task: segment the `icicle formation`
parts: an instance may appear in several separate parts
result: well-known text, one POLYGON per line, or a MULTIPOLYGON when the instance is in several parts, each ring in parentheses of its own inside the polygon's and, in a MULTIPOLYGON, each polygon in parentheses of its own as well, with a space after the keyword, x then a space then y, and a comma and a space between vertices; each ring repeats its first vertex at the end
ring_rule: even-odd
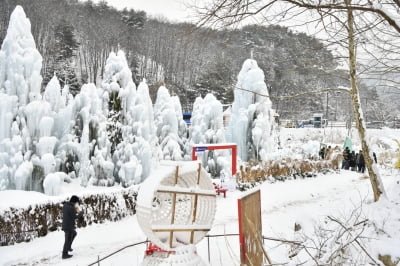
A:
POLYGON ((7 95, 16 95, 18 98, 18 106, 22 106, 26 104, 30 101, 35 100, 40 98, 40 91, 42 79, 40 73, 42 66, 42 58, 36 47, 34 39, 31 33, 31 25, 29 20, 26 16, 22 7, 21 6, 17 6, 11 15, 7 33, 3 42, 0 53, 0 88, 5 91, 7 95))
POLYGON ((231 141, 238 144, 238 154, 241 159, 245 161, 252 160, 263 160, 267 159, 267 153, 274 151, 273 130, 274 122, 272 104, 269 98, 261 95, 269 95, 264 79, 264 73, 258 66, 256 61, 248 58, 244 63, 238 77, 237 84, 234 93, 234 102, 232 108, 232 114, 229 129, 230 131, 231 141))
MULTIPOLYGON (((136 90, 136 87, 132 79, 132 74, 126 59, 125 54, 121 49, 117 53, 111 52, 106 62, 104 73, 104 78, 102 83, 102 87, 106 92, 110 99, 110 102, 114 100, 112 95, 115 94, 114 97, 120 99, 120 109, 127 111, 128 109, 133 103, 136 90)), ((118 103, 112 102, 116 105, 118 103)), ((127 113, 125 111, 124 115, 127 113)))
POLYGON ((0 190, 9 189, 35 190, 51 195, 57 195, 61 190, 62 184, 78 177, 82 186, 92 185, 111 186, 117 182, 125 186, 139 183, 149 176, 155 158, 162 157, 166 159, 181 160, 184 146, 180 136, 186 134, 186 126, 182 118, 181 106, 178 97, 171 97, 165 88, 160 89, 159 100, 156 105, 156 123, 147 84, 143 80, 137 91, 125 55, 122 51, 111 53, 106 63, 102 88, 98 88, 93 84, 85 84, 74 99, 67 86, 62 89, 55 74, 46 87, 43 96, 40 94, 42 58, 37 50, 30 29, 30 23, 21 7, 17 6, 10 18, 9 27, 0 51, 0 190), (159 134, 160 145, 156 133, 159 134))
POLYGON ((151 169, 154 164, 152 158, 156 156, 157 152, 156 151, 157 140, 155 136, 153 109, 148 87, 145 81, 144 81, 139 84, 134 103, 127 111, 127 122, 122 128, 122 142, 118 145, 113 157, 116 167, 115 171, 124 187, 127 186, 140 183, 149 176, 151 169))
POLYGON ((34 119, 40 119, 43 115, 43 111, 48 111, 45 104, 40 106, 39 111, 33 107, 39 105, 33 102, 24 108, 30 101, 41 100, 40 89, 42 78, 40 74, 42 63, 42 58, 36 47, 31 31, 31 25, 24 12, 21 6, 17 6, 11 15, 8 29, 0 51, 0 165, 0 189, 12 188, 27 189, 32 187, 31 177, 33 169, 32 164, 27 162, 30 158, 32 154, 32 140, 35 136, 37 141, 39 125, 33 125, 34 119), (33 113, 28 112, 33 112, 41 116, 37 118, 33 118, 33 113))
POLYGON ((108 137, 111 143, 111 153, 113 154, 117 146, 122 140, 122 125, 126 120, 128 109, 133 104, 136 92, 136 87, 132 79, 132 74, 129 68, 125 55, 123 51, 118 51, 117 54, 111 52, 106 62, 104 73, 104 79, 102 83, 102 87, 104 91, 103 97, 104 101, 103 107, 106 111, 107 121, 107 131, 108 137))
POLYGON ((161 86, 157 93, 157 98, 156 102, 154 106, 155 118, 156 134, 158 138, 159 144, 162 151, 162 159, 171 160, 182 160, 183 158, 184 143, 183 143, 178 134, 179 127, 180 121, 179 122, 175 111, 175 107, 174 107, 177 102, 173 100, 168 91, 164 86, 161 86))
POLYGON ((80 129, 80 131, 77 135, 80 140, 78 153, 79 155, 81 167, 80 166, 79 176, 81 179, 81 183, 84 187, 89 184, 93 185, 110 186, 114 184, 114 179, 113 175, 114 166, 111 161, 110 148, 110 144, 108 140, 106 130, 107 120, 103 112, 102 105, 101 90, 97 89, 94 84, 85 84, 82 88, 80 93, 75 97, 75 107, 77 111, 77 125, 80 129))
MULTIPOLYGON (((201 97, 196 98, 193 108, 192 119, 191 117, 190 140, 191 144, 197 144, 204 143, 202 144, 225 143, 225 135, 223 123, 223 111, 222 104, 211 94, 207 94, 203 100, 201 97)), ((228 155, 226 151, 216 151, 212 152, 205 152, 202 158, 204 167, 214 176, 219 176, 221 170, 225 169, 229 164, 226 159, 228 155)))
MULTIPOLYGON (((59 148, 63 146, 63 142, 67 140, 73 111, 73 104, 67 90, 61 91, 60 84, 55 76, 46 88, 43 99, 40 93, 42 78, 40 74, 43 59, 37 50, 31 31, 30 24, 21 6, 17 6, 11 16, 8 30, 0 51, 0 128, 0 189, 15 189, 43 191, 43 182, 49 174, 56 172, 63 163, 63 154, 59 148)), ((64 175, 62 179, 58 178, 59 182, 47 182, 46 190, 56 193, 64 180, 64 175)))

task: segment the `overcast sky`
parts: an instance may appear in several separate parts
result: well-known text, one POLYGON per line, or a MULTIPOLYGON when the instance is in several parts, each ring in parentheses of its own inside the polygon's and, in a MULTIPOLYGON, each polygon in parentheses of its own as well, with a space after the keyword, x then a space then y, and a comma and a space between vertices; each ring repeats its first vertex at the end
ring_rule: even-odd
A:
MULTIPOLYGON (((172 21, 178 21, 180 22, 185 21, 189 21, 189 12, 186 7, 183 0, 106 0, 110 5, 115 7, 118 9, 128 8, 132 8, 135 10, 142 10, 152 16, 162 16, 167 18, 172 21)), ((97 2, 100 0, 96 0, 93 2, 97 2)))

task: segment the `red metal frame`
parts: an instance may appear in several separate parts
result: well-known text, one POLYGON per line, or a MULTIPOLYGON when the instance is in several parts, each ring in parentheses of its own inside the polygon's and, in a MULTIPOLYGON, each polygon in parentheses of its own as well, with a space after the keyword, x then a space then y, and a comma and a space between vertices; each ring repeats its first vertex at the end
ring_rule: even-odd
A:
POLYGON ((192 159, 194 162, 198 158, 196 154, 196 148, 203 147, 205 147, 205 150, 212 150, 231 149, 232 151, 232 175, 235 175, 237 172, 237 144, 197 144, 199 145, 194 145, 192 148, 192 159))

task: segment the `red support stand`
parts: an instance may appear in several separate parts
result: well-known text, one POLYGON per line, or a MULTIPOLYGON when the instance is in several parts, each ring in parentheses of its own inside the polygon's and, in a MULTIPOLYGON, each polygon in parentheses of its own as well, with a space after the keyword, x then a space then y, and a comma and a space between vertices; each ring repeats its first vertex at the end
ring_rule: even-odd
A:
POLYGON ((237 144, 232 144, 228 143, 230 144, 197 144, 192 147, 192 159, 193 161, 197 160, 197 157, 196 152, 200 151, 211 150, 231 149, 232 153, 232 160, 231 158, 232 168, 231 172, 234 176, 237 172, 237 144))
POLYGON ((152 255, 152 254, 156 252, 167 253, 175 253, 175 251, 167 251, 160 248, 151 242, 148 242, 148 244, 145 252, 146 256, 152 255))

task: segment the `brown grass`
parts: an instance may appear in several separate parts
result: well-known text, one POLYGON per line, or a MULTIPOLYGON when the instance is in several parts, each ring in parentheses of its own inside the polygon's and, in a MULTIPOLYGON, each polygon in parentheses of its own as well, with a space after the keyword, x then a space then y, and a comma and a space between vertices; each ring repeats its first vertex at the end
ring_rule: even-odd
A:
POLYGON ((328 155, 326 160, 306 159, 300 160, 298 159, 284 158, 280 160, 261 162, 263 161, 257 162, 251 161, 245 165, 241 165, 237 180, 240 182, 251 182, 264 181, 271 177, 278 178, 287 177, 293 175, 305 175, 311 173, 321 172, 325 169, 339 169, 339 164, 342 159, 342 155, 339 149, 333 149, 328 155))

